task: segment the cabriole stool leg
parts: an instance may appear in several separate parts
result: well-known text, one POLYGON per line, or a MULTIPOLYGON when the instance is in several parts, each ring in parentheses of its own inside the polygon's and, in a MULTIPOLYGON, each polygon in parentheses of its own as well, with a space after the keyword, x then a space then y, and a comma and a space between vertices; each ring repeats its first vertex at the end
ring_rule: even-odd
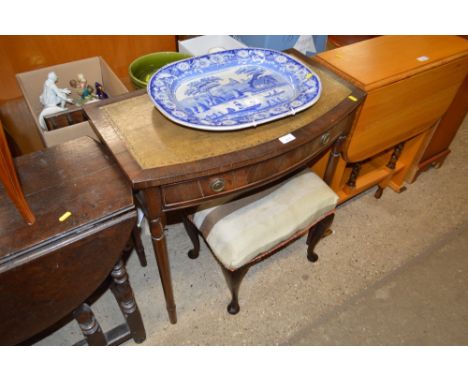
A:
POLYGON ((227 310, 230 314, 234 315, 239 312, 240 308, 238 301, 238 294, 241 282, 249 269, 249 266, 247 265, 232 271, 222 266, 221 267, 227 283, 229 288, 231 292, 232 299, 228 306, 227 305, 227 310))
POLYGON ((307 251, 307 259, 311 262, 316 262, 318 259, 318 255, 314 251, 315 247, 319 241, 324 235, 324 234, 331 225, 334 218, 334 214, 331 214, 323 219, 309 230, 308 236, 306 242, 308 246, 307 251))
POLYGON ((190 238, 194 248, 188 251, 188 258, 195 259, 199 256, 200 246, 198 231, 191 221, 184 214, 183 219, 183 223, 187 233, 189 237, 190 238))

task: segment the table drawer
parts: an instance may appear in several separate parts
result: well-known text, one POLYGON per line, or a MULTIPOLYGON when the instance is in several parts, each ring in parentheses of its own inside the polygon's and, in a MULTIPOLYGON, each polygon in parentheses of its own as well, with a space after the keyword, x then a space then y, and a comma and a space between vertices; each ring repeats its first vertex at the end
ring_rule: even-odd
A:
POLYGON ((267 183, 307 163, 331 144, 346 131, 351 117, 347 117, 329 130, 311 141, 263 161, 233 170, 193 180, 162 186, 163 201, 165 209, 174 209, 199 204, 202 200, 224 195, 267 183))

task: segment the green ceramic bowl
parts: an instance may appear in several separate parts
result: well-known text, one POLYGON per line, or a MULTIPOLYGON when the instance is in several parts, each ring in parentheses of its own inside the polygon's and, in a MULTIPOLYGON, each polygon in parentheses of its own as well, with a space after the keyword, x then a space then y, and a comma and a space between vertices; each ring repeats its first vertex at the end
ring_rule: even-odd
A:
POLYGON ((191 55, 175 52, 157 52, 138 57, 129 66, 129 75, 133 83, 136 88, 146 88, 147 83, 153 74, 159 69, 167 64, 187 58, 192 57, 191 55))

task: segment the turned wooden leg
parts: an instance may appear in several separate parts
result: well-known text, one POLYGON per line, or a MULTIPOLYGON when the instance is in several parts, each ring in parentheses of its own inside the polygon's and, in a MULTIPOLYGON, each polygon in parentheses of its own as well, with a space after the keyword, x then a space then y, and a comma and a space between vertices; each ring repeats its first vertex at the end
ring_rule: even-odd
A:
POLYGON ((122 260, 119 260, 112 270, 111 274, 112 280, 111 289, 115 297, 124 316, 130 331, 135 342, 140 343, 146 339, 146 335, 140 312, 137 305, 130 285, 128 279, 128 275, 122 260))
POLYGON ((147 262, 145 253, 141 238, 141 229, 136 223, 132 231, 131 237, 133 244, 138 256, 141 266, 145 267, 147 266, 147 262))
POLYGON ((354 163, 352 167, 352 172, 351 170, 350 176, 347 183, 346 183, 348 187, 355 188, 356 186, 356 181, 359 175, 361 168, 361 164, 359 163, 354 163))
POLYGON ((400 143, 396 146, 395 147, 390 159, 387 165, 387 167, 391 169, 395 169, 396 168, 396 164, 400 156, 404 146, 404 142, 400 143))
POLYGON ((199 255, 200 247, 200 243, 199 238, 198 231, 188 217, 184 215, 183 218, 183 223, 187 233, 189 237, 190 238, 194 248, 188 251, 188 257, 192 259, 196 259, 199 255))
POLYGON ((447 157, 447 156, 450 152, 450 150, 447 150, 447 154, 441 158, 436 161, 432 162, 431 165, 433 168, 438 169, 442 166, 444 162, 447 157))
POLYGON ((331 225, 334 218, 334 214, 331 214, 323 219, 309 230, 308 236, 306 242, 308 246, 307 251, 307 259, 312 262, 316 262, 318 259, 318 255, 314 251, 316 245, 319 241, 324 235, 324 234, 331 225))
POLYGON ((84 303, 73 312, 74 319, 76 319, 88 345, 95 346, 107 346, 107 340, 89 305, 84 303))
POLYGON ((347 136, 345 135, 340 135, 336 140, 331 150, 330 156, 329 156, 323 179, 328 185, 331 185, 334 176, 341 156, 342 148, 346 140, 347 136))
POLYGON ((378 187, 374 195, 374 196, 376 199, 380 199, 383 193, 384 189, 384 188, 380 186, 376 186, 378 187))
POLYGON ((245 275, 249 269, 248 265, 237 269, 233 271, 229 270, 222 266, 221 267, 228 286, 230 290, 232 298, 231 302, 228 304, 227 309, 228 313, 234 315, 239 312, 240 308, 238 301, 238 294, 241 283, 245 275))
POLYGON ((144 195, 148 211, 148 217, 152 241, 159 273, 163 289, 166 302, 166 306, 171 324, 177 323, 177 318, 176 307, 174 299, 169 260, 168 255, 165 234, 164 235, 165 219, 164 211, 162 211, 161 192, 159 188, 152 188, 144 190, 144 195))
MULTIPOLYGON (((396 166, 396 164, 400 156, 404 146, 404 142, 399 144, 394 148, 394 149, 388 163, 387 163, 386 167, 392 170, 395 170, 396 166)), ((375 199, 379 199, 382 197, 384 189, 386 188, 391 180, 391 176, 388 176, 387 178, 382 181, 378 184, 377 189, 374 195, 375 199)))

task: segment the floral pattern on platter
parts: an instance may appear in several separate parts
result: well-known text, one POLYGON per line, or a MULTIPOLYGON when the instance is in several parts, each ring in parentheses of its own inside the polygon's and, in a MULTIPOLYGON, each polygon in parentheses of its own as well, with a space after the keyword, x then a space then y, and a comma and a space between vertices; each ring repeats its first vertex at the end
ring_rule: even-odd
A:
POLYGON ((217 131, 236 130, 254 126, 291 115, 310 107, 319 99, 321 92, 321 82, 316 73, 299 61, 284 53, 272 50, 256 48, 241 48, 195 57, 169 64, 158 70, 148 82, 147 91, 151 99, 159 110, 168 118, 179 124, 197 129, 217 131))

